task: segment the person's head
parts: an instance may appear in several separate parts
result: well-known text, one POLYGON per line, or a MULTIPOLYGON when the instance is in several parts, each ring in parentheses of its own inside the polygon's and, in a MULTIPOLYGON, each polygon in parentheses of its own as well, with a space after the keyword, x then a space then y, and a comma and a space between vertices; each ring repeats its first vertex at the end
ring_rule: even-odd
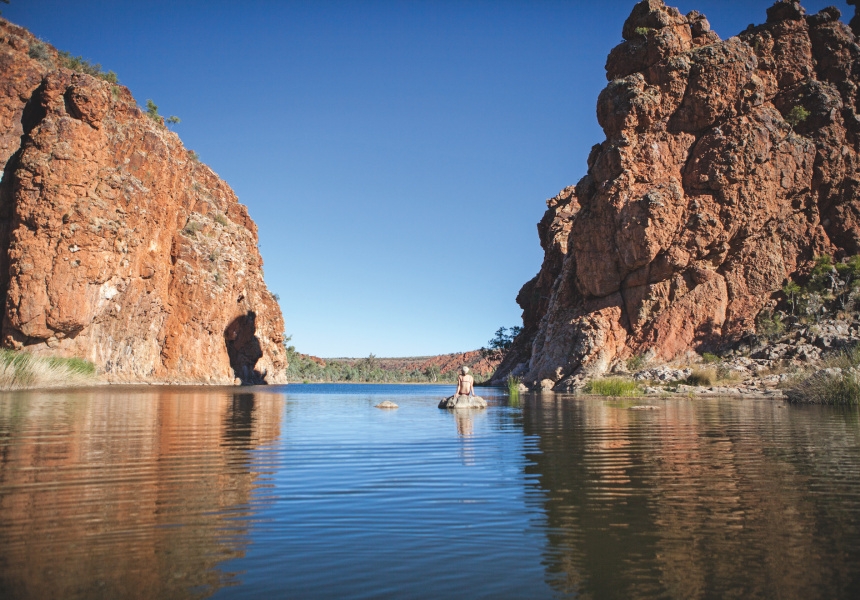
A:
POLYGON ((465 375, 469 373, 469 368, 466 366, 462 366, 464 367, 461 367, 460 371, 462 375, 465 375))

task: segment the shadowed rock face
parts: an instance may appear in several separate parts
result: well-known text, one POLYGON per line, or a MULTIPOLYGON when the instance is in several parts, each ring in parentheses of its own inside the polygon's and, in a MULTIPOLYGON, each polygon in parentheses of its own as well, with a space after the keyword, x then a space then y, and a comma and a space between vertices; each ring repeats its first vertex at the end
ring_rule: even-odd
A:
POLYGON ((41 354, 82 357, 95 363, 101 375, 112 381, 232 382, 236 376, 248 382, 285 382, 286 353, 283 347, 283 321, 278 304, 264 285, 256 226, 229 186, 185 149, 177 135, 166 129, 161 121, 143 114, 126 88, 61 67, 55 50, 47 46, 41 54, 30 51, 37 40, 25 30, 0 20, 0 192, 0 293, 6 299, 2 325, 2 345, 41 354))
POLYGON ((827 253, 840 257, 860 253, 860 118, 857 113, 860 52, 854 31, 839 20, 840 12, 831 7, 809 17, 796 1, 779 1, 767 10, 767 22, 721 42, 703 15, 694 11, 685 16, 658 0, 638 2, 622 29, 624 41, 610 52, 606 65, 608 84, 597 100, 597 118, 607 137, 589 155, 587 176, 548 202, 549 209, 538 227, 545 258, 538 276, 523 287, 517 299, 523 309, 524 329, 497 373, 499 380, 512 372, 528 382, 558 389, 576 388, 589 376, 603 372, 616 361, 637 354, 666 361, 690 351, 724 348, 754 331, 757 313, 773 302, 787 277, 803 277, 816 255, 827 253), (785 119, 799 105, 810 114, 793 128, 785 119))

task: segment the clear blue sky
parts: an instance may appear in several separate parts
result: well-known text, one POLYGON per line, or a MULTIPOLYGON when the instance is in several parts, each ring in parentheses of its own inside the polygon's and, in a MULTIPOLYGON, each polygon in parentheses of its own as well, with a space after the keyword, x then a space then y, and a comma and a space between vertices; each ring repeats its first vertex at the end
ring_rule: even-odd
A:
MULTIPOLYGON (((545 200, 584 175, 589 148, 604 139, 595 117, 596 97, 606 83, 604 65, 634 1, 309 1, 299 2, 251 1, 12 0, 10 5, 0 4, 4 16, 58 47, 114 70, 142 106, 151 97, 163 113, 183 119, 176 131, 236 192, 258 225, 267 284, 280 298, 288 333, 299 350, 321 356, 399 356, 437 354, 479 348, 499 326, 521 324, 516 292, 538 271, 542 257, 535 226, 545 210, 545 200)), ((763 23, 770 0, 686 0, 668 4, 705 13, 723 39, 740 32, 750 23, 763 23)), ((854 11, 843 0, 805 1, 810 14, 835 2, 847 23, 854 11)))

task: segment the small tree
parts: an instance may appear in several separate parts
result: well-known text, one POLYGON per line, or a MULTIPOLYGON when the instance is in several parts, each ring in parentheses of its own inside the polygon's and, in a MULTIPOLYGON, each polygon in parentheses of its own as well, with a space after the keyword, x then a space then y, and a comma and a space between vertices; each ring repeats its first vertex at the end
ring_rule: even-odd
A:
POLYGON ((153 121, 160 122, 160 116, 158 112, 158 107, 151 99, 147 99, 146 104, 146 110, 147 114, 153 121))
POLYGON ((167 125, 170 126, 179 124, 181 122, 180 118, 174 115, 170 115, 166 120, 167 125))
POLYGON ((430 382, 436 382, 440 374, 440 367, 437 365, 430 365, 424 370, 424 374, 430 382))
POLYGON ((797 283, 790 279, 789 279, 782 290, 792 307, 792 315, 795 315, 797 302, 802 292, 802 288, 797 283))
POLYGON ((501 326, 495 333, 494 337, 488 342, 488 348, 482 348, 482 353, 486 356, 496 359, 502 359, 513 343, 514 339, 521 333, 523 327, 514 326, 509 329, 501 326))
POLYGON ((806 300, 805 313, 816 323, 818 323, 822 313, 825 308, 824 299, 820 293, 812 292, 807 295, 806 300))
POLYGON ((781 315, 768 309, 763 309, 756 318, 756 330, 757 334, 768 340, 772 340, 777 338, 784 333, 785 327, 781 315))
POLYGON ((847 261, 834 265, 839 276, 839 282, 837 294, 842 308, 844 311, 853 300, 855 293, 860 287, 860 255, 851 256, 847 261))
POLYGON ((803 122, 812 114, 801 105, 795 105, 789 112, 784 119, 790 124, 793 129, 803 122))

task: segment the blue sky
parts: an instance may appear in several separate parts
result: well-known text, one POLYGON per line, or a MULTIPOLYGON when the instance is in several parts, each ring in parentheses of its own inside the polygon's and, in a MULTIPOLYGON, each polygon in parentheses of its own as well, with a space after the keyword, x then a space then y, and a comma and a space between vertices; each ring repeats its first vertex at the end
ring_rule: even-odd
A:
MULTIPOLYGON (((267 285, 280 296, 287 330, 299 350, 321 356, 414 356, 470 350, 484 345, 498 327, 522 323, 515 297, 521 285, 535 275, 543 258, 534 226, 545 210, 545 200, 584 175, 588 150, 604 138, 594 116, 597 96, 606 83, 604 65, 634 1, 439 1, 365 2, 163 1, 12 0, 2 15, 58 47, 114 70, 142 106, 151 97, 165 114, 182 118, 175 131, 234 189, 258 225, 267 285)), ((769 1, 688 0, 668 4, 705 13, 723 39, 764 20, 769 1)), ((807 0, 803 4, 810 13, 835 3, 807 0)), ((847 23, 854 9, 837 0, 847 23)))

